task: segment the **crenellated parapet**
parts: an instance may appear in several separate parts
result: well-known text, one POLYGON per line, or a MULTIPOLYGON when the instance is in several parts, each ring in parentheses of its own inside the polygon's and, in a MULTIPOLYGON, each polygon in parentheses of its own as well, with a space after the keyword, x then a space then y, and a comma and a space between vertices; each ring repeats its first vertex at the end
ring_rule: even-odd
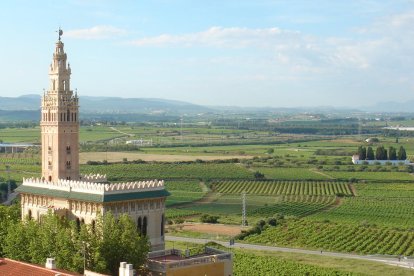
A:
POLYGON ((106 173, 105 175, 97 174, 84 174, 86 175, 81 175, 81 178, 79 178, 83 181, 90 182, 107 182, 106 173))
POLYGON ((60 179, 56 182, 49 182, 44 180, 40 178, 24 178, 23 181, 22 186, 34 187, 52 190, 70 192, 74 192, 92 194, 103 195, 118 194, 136 192, 142 192, 164 190, 164 180, 138 181, 134 182, 114 183, 101 183, 86 181, 79 181, 60 179))

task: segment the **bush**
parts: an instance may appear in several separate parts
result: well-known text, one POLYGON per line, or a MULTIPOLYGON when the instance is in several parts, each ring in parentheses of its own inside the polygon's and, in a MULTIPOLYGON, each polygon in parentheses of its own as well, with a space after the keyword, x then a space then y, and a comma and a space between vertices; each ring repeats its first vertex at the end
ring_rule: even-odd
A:
POLYGON ((257 179, 263 179, 264 178, 264 174, 258 171, 257 170, 254 174, 254 178, 257 179))
POLYGON ((204 223, 218 223, 219 216, 214 216, 206 214, 204 214, 200 217, 200 221, 204 223))
POLYGON ((276 218, 269 218, 267 221, 268 225, 275 226, 277 226, 277 222, 276 218))

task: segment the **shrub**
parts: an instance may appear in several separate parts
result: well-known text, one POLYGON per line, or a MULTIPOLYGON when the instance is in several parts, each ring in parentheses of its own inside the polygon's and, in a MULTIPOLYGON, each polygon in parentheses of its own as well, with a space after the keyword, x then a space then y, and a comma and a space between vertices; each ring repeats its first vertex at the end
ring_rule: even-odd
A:
POLYGON ((206 214, 204 214, 200 217, 200 221, 204 223, 218 223, 219 216, 214 216, 206 214))

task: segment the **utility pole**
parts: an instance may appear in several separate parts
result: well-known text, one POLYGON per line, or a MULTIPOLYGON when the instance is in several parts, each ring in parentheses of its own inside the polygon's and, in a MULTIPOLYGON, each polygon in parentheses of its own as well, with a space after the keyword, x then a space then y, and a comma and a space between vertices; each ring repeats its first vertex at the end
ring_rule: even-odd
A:
POLYGON ((246 193, 244 190, 242 193, 242 227, 247 226, 246 223, 246 193))

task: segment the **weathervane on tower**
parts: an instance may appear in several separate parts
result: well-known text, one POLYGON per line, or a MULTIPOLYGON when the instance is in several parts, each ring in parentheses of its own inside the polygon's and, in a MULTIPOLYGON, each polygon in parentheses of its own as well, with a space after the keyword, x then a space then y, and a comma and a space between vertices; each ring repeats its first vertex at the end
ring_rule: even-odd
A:
POLYGON ((58 32, 59 38, 58 38, 60 42, 61 38, 62 34, 63 36, 63 31, 59 26, 59 30, 55 32, 58 32))

